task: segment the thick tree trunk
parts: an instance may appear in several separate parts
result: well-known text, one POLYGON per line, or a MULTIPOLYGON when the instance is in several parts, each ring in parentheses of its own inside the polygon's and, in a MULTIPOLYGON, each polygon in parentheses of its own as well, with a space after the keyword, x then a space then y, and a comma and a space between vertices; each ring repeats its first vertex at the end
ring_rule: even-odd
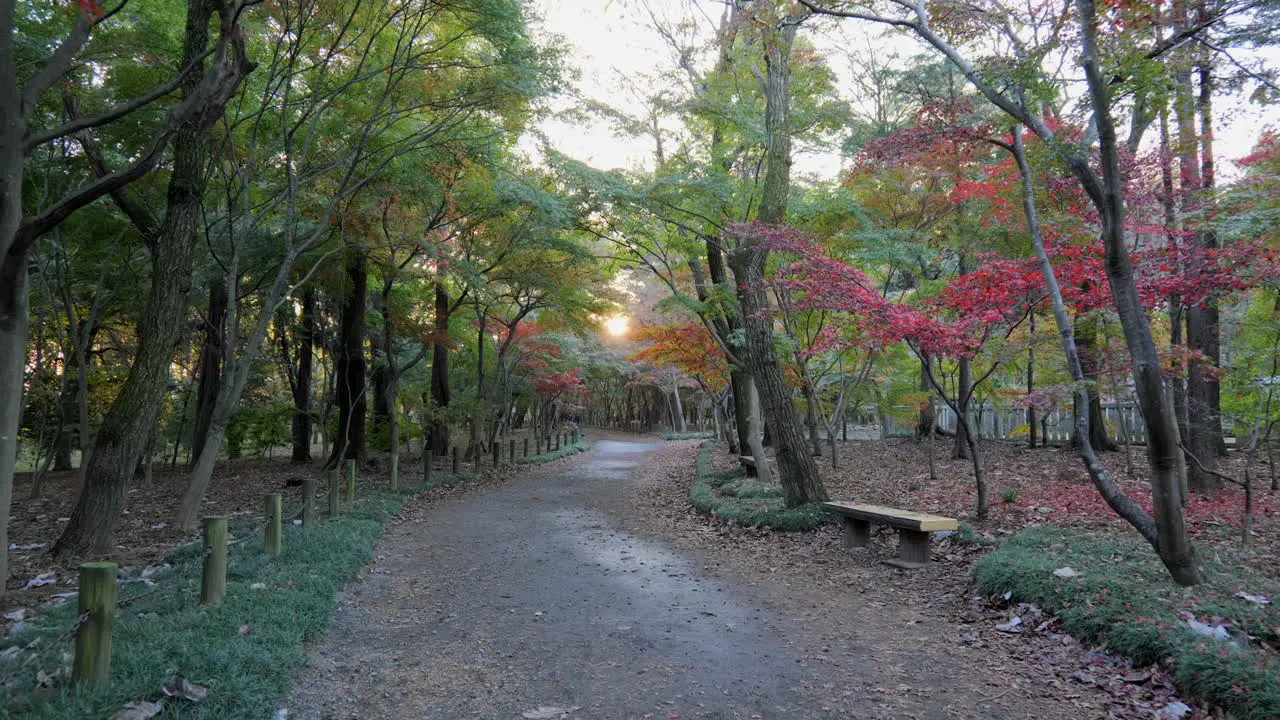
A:
MULTIPOLYGON (((8 576, 8 522, 17 454, 17 436, 21 415, 29 320, 27 264, 24 257, 16 263, 0 257, 0 596, 4 595, 4 583, 8 576)), ((16 228, 21 206, 18 194, 19 188, 6 188, 0 185, 3 201, 0 205, 0 232, 8 233, 11 225, 16 228)), ((4 136, 5 130, 0 122, 0 137, 4 136)), ((0 178, 1 185, 8 178, 0 178)))
POLYGON ((199 377, 196 401, 195 418, 191 444, 193 464, 197 461, 204 447, 221 381, 224 339, 223 334, 228 302, 227 287, 220 276, 211 280, 208 287, 209 295, 208 311, 205 320, 205 336, 198 362, 199 377))
MULTIPOLYGON (((1216 210, 1216 200, 1214 194, 1216 178, 1212 100, 1215 85, 1213 77, 1212 56, 1206 47, 1202 49, 1199 71, 1200 82, 1198 106, 1201 122, 1200 138, 1201 164, 1202 204, 1212 220, 1212 212, 1216 210)), ((1207 428, 1206 451, 1209 445, 1219 456, 1225 456, 1226 448, 1221 411, 1221 383, 1215 380, 1203 382, 1203 401, 1207 409, 1207 428)), ((1204 309, 1201 350, 1214 368, 1221 367, 1220 328, 1220 312, 1217 298, 1210 298, 1204 309)), ((1216 232, 1212 226, 1205 228, 1202 237, 1202 248, 1213 249, 1221 247, 1216 232)))
MULTIPOLYGON (((931 401, 922 403, 917 418, 916 437, 932 438, 935 431, 937 421, 935 404, 931 401)), ((920 366, 920 372, 918 389, 922 391, 932 391, 932 386, 928 380, 929 365, 932 361, 931 357, 927 354, 921 354, 919 358, 920 366)))
MULTIPOLYGON (((450 311, 450 303, 448 295, 442 283, 437 281, 434 290, 434 305, 435 312, 433 349, 431 375, 431 398, 436 412, 441 413, 450 405, 450 394, 448 362, 448 334, 450 311)), ((443 456, 449 452, 449 424, 441 417, 437 417, 431 428, 431 446, 438 455, 443 456)))
MULTIPOLYGON (((767 423, 776 445, 777 465, 787 508, 828 499, 814 459, 808 450, 793 409, 790 389, 786 384, 773 342, 773 325, 763 275, 768 251, 744 242, 732 258, 739 305, 746 331, 747 357, 752 377, 762 400, 767 423)), ((758 218, 762 225, 776 226, 785 223, 790 185, 790 57, 797 24, 787 23, 766 39, 764 91, 766 102, 766 169, 758 218)))
MULTIPOLYGON (((175 135, 165 217, 152 232, 143 231, 151 247, 151 289, 139 325, 138 352, 118 396, 101 423, 84 475, 81 493, 70 520, 52 551, 62 560, 82 553, 108 551, 127 501, 129 483, 153 431, 163 405, 173 353, 182 334, 190 288, 201 206, 206 180, 204 170, 208 157, 209 130, 226 102, 220 98, 215 106, 187 121, 175 135)), ((182 67, 195 63, 208 45, 212 5, 202 0, 189 0, 182 67)), ((201 82, 201 73, 191 72, 182 83, 185 97, 201 82)))
POLYGON ((343 459, 352 459, 362 463, 366 454, 366 398, 365 317, 367 306, 367 257, 363 248, 348 245, 344 252, 346 276, 339 331, 341 340, 336 369, 337 403, 339 414, 338 436, 328 466, 337 467, 343 459))
POLYGON ((310 405, 314 354, 313 349, 316 324, 316 290, 308 285, 301 299, 301 321, 295 349, 297 361, 292 388, 292 397, 294 405, 294 414, 292 420, 292 463, 309 463, 311 459, 312 418, 310 405))

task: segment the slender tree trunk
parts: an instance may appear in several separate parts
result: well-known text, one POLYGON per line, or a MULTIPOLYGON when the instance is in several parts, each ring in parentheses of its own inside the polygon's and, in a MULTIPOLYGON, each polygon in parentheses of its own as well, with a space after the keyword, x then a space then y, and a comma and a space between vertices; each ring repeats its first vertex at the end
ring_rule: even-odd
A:
MULTIPOLYGON (((1032 396, 1034 389, 1035 343, 1035 313, 1031 312, 1029 317, 1030 325, 1030 346, 1028 350, 1028 363, 1026 377, 1026 388, 1028 397, 1032 396)), ((1036 410, 1034 405, 1028 404, 1026 413, 1028 428, 1028 447, 1035 450, 1037 443, 1036 410)))
POLYGON ((958 363, 959 369, 957 379, 956 396, 958 400, 953 410, 957 415, 957 422, 951 459, 970 459, 969 451, 970 445, 969 439, 970 429, 968 418, 969 414, 969 400, 972 392, 971 387, 972 364, 970 358, 961 358, 958 363))
POLYGON ((821 457, 822 453, 816 406, 816 397, 811 383, 807 377, 803 380, 802 390, 806 404, 806 416, 809 433, 810 446, 814 457, 821 457))
MULTIPOLYGON (((4 580, 8 578, 8 523, 17 453, 17 437, 21 414, 29 320, 27 263, 2 260, 0 266, 0 550, 0 596, 4 593, 4 580)), ((10 236, 17 226, 21 210, 20 183, 8 183, 9 176, 21 173, 21 162, 17 168, 0 167, 0 201, 0 232, 10 236)), ((0 124, 0 143, 9 143, 4 123, 0 124)), ((21 143, 22 130, 20 125, 16 142, 21 143)), ((4 149, 0 147, 0 157, 4 156, 4 149)))
MULTIPOLYGON (((1198 108, 1201 124, 1199 139, 1201 164, 1201 207, 1206 216, 1200 239, 1201 247, 1213 251, 1221 246, 1213 226, 1216 201, 1214 194, 1216 177, 1212 99, 1215 86, 1213 74, 1212 55, 1206 47, 1200 50, 1198 108)), ((1212 453, 1225 457, 1226 447, 1221 414, 1220 382, 1210 379, 1201 381, 1200 398, 1205 409, 1204 423, 1206 432, 1202 449, 1205 455, 1212 453)), ((1206 355, 1211 368, 1221 367, 1220 328, 1220 314, 1218 298, 1210 297, 1204 304, 1196 347, 1206 355)), ((1205 12, 1203 4, 1200 9, 1201 15, 1205 12)))
POLYGON ((761 483, 769 484, 773 482, 772 468, 769 462, 762 439, 762 433, 761 410, 758 392, 752 382, 748 391, 748 422, 750 427, 749 444, 754 462, 755 475, 761 483))
POLYGON ((679 427, 678 432, 683 433, 687 432, 687 427, 684 416, 684 412, 680 395, 679 386, 673 382, 672 392, 674 397, 675 409, 675 413, 679 427))
MULTIPOLYGON (((127 499, 129 484, 162 409, 174 351, 181 337, 191 283, 201 204, 207 180, 204 170, 208 160, 210 128, 221 114, 226 101, 220 98, 214 106, 185 123, 175 136, 165 215, 157 228, 142 229, 151 247, 152 281, 150 293, 139 324, 139 350, 118 396, 101 423, 84 474, 82 490, 70 520, 52 551, 62 560, 82 553, 109 551, 127 499)), ((189 0, 181 67, 195 64, 208 45, 212 4, 203 0, 189 0)), ((194 91, 201 81, 202 72, 191 72, 182 82, 184 97, 194 91)))
POLYGON ((292 391, 294 410, 292 421, 292 463, 311 463, 311 437, 312 433, 311 392, 316 322, 316 289, 312 286, 308 286, 303 293, 301 301, 301 318, 299 331, 296 341, 296 370, 292 391))
MULTIPOLYGON (((936 415, 937 411, 933 402, 922 403, 917 419, 916 436, 932 438, 937 420, 936 415)), ((929 363, 933 360, 928 354, 922 353, 919 358, 920 370, 918 389, 922 391, 931 391, 932 387, 928 378, 929 363)))
MULTIPOLYGON (((441 413, 450 406, 450 394, 448 362, 448 335, 450 311, 449 297, 442 283, 437 280, 434 290, 434 306, 435 312, 432 365, 431 372, 431 396, 436 413, 441 413)), ((437 454, 443 456, 449 452, 449 427, 447 421, 438 415, 431 428, 431 446, 437 454)))
MULTIPOLYGON (((1097 341, 1099 330, 1094 318, 1086 314, 1076 315, 1074 336, 1084 374, 1087 403, 1083 406, 1073 402, 1073 413, 1087 412, 1090 420, 1089 425, 1092 446, 1096 450, 1116 451, 1119 447, 1108 435, 1102 414, 1099 390, 1101 386, 1101 371, 1098 356, 1097 341)), ((1073 445, 1077 442, 1073 435, 1073 445)))
POLYGON ((222 278, 218 277, 210 281, 208 286, 209 298, 208 311, 205 320, 205 336, 198 362, 199 374, 194 424, 191 443, 192 457, 198 460, 206 441, 214 406, 222 379, 222 360, 225 340, 223 334, 228 302, 227 288, 222 278))

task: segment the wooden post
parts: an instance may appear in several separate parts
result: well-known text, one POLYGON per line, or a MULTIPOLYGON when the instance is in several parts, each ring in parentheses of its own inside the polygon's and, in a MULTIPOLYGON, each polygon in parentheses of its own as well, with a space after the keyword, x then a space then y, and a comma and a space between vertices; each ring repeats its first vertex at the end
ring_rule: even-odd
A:
POLYGON ((511 439, 509 442, 509 464, 514 465, 516 457, 515 452, 515 440, 511 439))
POLYGON ((911 530, 901 528, 897 530, 899 537, 899 546, 897 558, 886 561, 886 564, 905 569, 913 569, 927 567, 930 561, 930 532, 911 530))
POLYGON ((265 508, 266 525, 264 533, 264 550, 266 554, 274 556, 280 554, 282 543, 282 496, 278 492, 266 495, 265 508))
POLYGON ((452 447, 452 474, 457 475, 459 472, 459 454, 457 446, 452 447))
POLYGON ((75 684, 94 684, 106 682, 110 676, 112 633, 117 593, 117 565, 109 562, 91 562, 80 565, 79 582, 79 614, 86 617, 77 629, 76 634, 72 679, 75 684))
POLYGON ((302 524, 303 528, 312 526, 315 522, 316 518, 316 514, 314 500, 316 482, 314 477, 307 476, 303 479, 302 494, 302 500, 303 504, 301 514, 302 524))
POLYGON ((433 471, 434 459, 433 455, 434 449, 431 444, 430 433, 428 433, 428 439, 426 447, 424 448, 423 477, 424 484, 429 486, 431 484, 433 471))
POLYGON ((492 455, 493 465, 496 469, 500 465, 501 457, 501 448, 499 442, 495 441, 492 447, 492 455))
POLYGON ((535 439, 535 455, 538 455, 542 454, 542 436, 538 435, 535 439))
POLYGON ((331 520, 339 517, 341 513, 341 489, 335 484, 328 490, 328 515, 331 520))
POLYGON ((529 437, 524 437, 523 440, 523 457, 527 458, 529 455, 529 437))
POLYGON ((224 515, 203 518, 204 540, 204 557, 200 603, 208 605, 220 604, 224 600, 226 591, 227 547, 227 519, 224 515))
POLYGON ((398 455, 393 455, 390 457, 389 480, 389 487, 390 491, 394 492, 398 491, 398 455))
POLYGON ((561 441, 562 433, 556 433, 555 438, 555 450, 558 451, 561 449, 561 441))
POLYGON ((870 523, 865 520, 842 516, 840 522, 844 529, 843 542, 845 550, 857 547, 866 547, 870 542, 870 523))
POLYGON ((481 467, 483 451, 482 446, 476 445, 471 448, 472 452, 472 458, 473 472, 478 473, 481 467))
POLYGON ((354 502, 356 494, 356 462, 353 458, 346 460, 347 477, 346 484, 346 502, 354 502))

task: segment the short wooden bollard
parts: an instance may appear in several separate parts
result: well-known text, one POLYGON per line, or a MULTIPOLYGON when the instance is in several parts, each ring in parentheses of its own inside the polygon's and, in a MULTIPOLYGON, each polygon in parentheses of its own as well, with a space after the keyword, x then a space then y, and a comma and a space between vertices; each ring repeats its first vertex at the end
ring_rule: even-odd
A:
POLYGON ((555 437, 555 450, 558 451, 561 449, 561 440, 562 434, 558 432, 555 437))
POLYGON ((264 533, 264 552, 269 555, 277 555, 281 552, 282 542, 282 496, 278 492, 266 495, 265 508, 266 525, 264 533))
POLYGON ((346 502, 354 502, 356 494, 356 462, 353 458, 346 460, 347 477, 346 482, 346 502))
POLYGON ((523 440, 523 457, 527 458, 529 454, 529 438, 526 436, 523 440))
POLYGON ((204 554, 200 603, 206 605, 220 604, 225 598, 226 590, 227 550, 227 519, 224 515, 203 518, 204 542, 204 554))
POLYGON ((513 439, 509 441, 509 464, 514 464, 516 459, 515 454, 515 440, 513 439))
POLYGON ((459 472, 459 454, 458 449, 455 445, 451 450, 452 454, 452 474, 457 475, 459 472))
POLYGON ((424 450, 423 471, 423 476, 424 484, 430 485, 432 479, 432 475, 434 462, 434 449, 429 443, 424 450))
POLYGON ((76 631, 75 647, 72 679, 75 684, 94 684, 106 682, 110 676, 112 633, 117 593, 117 565, 109 562, 91 562, 80 565, 79 582, 79 615, 84 618, 76 631))
POLYGON ((302 502, 301 519, 303 528, 310 527, 315 523, 316 517, 316 512, 314 499, 316 482, 314 477, 307 477, 303 479, 302 492, 302 502))
POLYGON ((475 445, 470 448, 472 455, 472 460, 473 472, 478 473, 481 467, 483 451, 483 447, 479 445, 475 445))
POLYGON ((542 454, 542 437, 538 436, 535 440, 536 440, 535 445, 535 455, 539 455, 542 454))
POLYGON ((501 447, 499 442, 495 441, 492 447, 492 457, 493 467, 497 468, 500 464, 501 460, 501 447))
POLYGON ((335 519, 341 516, 341 489, 335 484, 328 490, 328 515, 330 519, 335 519))
POLYGON ((398 455, 393 455, 390 457, 389 478, 389 489, 393 492, 398 491, 398 464, 399 459, 398 455))

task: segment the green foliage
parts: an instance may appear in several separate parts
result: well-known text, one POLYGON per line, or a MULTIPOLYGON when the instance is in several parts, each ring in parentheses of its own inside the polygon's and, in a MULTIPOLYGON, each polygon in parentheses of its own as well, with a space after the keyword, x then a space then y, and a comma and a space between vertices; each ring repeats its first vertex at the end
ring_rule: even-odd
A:
POLYGON ((662 436, 664 440, 679 440, 702 439, 714 439, 714 432, 704 432, 666 433, 662 436))
POLYGON ((1020 491, 1018 488, 1010 487, 1005 487, 1000 490, 1000 496, 1002 501, 1006 504, 1016 502, 1020 496, 1020 491))
POLYGON ((818 504, 811 504, 789 509, 782 502, 782 487, 765 485, 747 477, 745 469, 736 467, 712 471, 710 457, 714 445, 710 442, 704 442, 696 461, 696 476, 690 491, 691 504, 700 513, 714 516, 732 525, 748 527, 764 527, 784 531, 812 530, 828 521, 818 504))
POLYGON ((1159 663, 1169 668, 1180 688, 1245 720, 1270 720, 1280 716, 1280 662, 1255 648, 1202 636, 1189 629, 1184 613, 1208 623, 1219 617, 1235 631, 1275 644, 1280 629, 1280 614, 1274 605, 1259 606, 1234 596, 1239 590, 1280 599, 1280 581, 1249 569, 1226 566, 1216 559, 1206 559, 1207 582, 1187 589, 1174 584, 1149 548, 1130 535, 1098 534, 1036 526, 1020 533, 974 565, 974 577, 981 592, 996 595, 1011 591, 1013 600, 1034 603, 1061 619, 1066 631, 1086 642, 1102 642, 1142 664, 1159 663), (1053 571, 1068 565, 1081 573, 1073 578, 1057 578, 1053 571))

